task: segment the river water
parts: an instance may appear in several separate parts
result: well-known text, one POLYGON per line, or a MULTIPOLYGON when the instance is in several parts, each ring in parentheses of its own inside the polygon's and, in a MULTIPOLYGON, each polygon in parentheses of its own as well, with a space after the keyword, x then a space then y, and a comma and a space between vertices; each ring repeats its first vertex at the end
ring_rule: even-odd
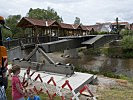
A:
POLYGON ((83 56, 79 56, 81 57, 77 59, 70 59, 68 58, 63 62, 67 63, 71 63, 75 66, 78 66, 86 68, 88 70, 96 71, 101 72, 109 72, 114 73, 120 75, 120 74, 123 75, 133 78, 133 58, 129 59, 112 58, 107 57, 103 55, 99 56, 93 56, 81 55, 83 56))

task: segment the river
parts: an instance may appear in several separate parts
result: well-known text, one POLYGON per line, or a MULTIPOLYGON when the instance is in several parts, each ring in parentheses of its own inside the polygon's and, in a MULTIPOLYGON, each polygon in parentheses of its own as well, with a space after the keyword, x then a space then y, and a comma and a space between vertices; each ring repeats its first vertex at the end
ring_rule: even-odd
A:
POLYGON ((109 72, 114 73, 119 75, 123 75, 133 78, 133 58, 128 59, 114 58, 110 58, 103 55, 99 56, 95 56, 81 55, 83 56, 79 56, 81 57, 77 59, 72 59, 68 58, 64 60, 66 61, 63 62, 67 63, 71 63, 75 66, 80 66, 86 68, 88 70, 96 71, 101 72, 109 72))

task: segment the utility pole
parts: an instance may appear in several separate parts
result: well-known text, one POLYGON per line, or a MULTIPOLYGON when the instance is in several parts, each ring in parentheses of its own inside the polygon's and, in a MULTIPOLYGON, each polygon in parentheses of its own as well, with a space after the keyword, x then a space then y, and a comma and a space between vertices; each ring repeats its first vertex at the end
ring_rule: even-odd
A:
POLYGON ((116 23, 117 33, 119 36, 119 28, 118 17, 116 19, 116 23))

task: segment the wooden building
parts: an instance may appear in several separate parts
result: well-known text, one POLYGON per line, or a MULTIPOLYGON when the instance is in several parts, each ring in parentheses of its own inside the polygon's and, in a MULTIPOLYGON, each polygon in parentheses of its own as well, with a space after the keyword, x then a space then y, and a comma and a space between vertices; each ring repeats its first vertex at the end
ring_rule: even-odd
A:
POLYGON ((46 35, 53 36, 70 36, 75 35, 75 36, 79 35, 77 36, 82 35, 86 35, 90 34, 91 31, 96 29, 97 30, 94 25, 94 27, 92 26, 87 26, 75 24, 74 24, 58 23, 57 21, 53 20, 42 20, 34 19, 26 17, 24 17, 19 21, 21 22, 18 22, 17 26, 22 28, 24 31, 24 36, 30 36, 28 37, 35 36, 42 36, 46 35), (30 29, 30 32, 31 34, 28 33, 27 30, 30 29))

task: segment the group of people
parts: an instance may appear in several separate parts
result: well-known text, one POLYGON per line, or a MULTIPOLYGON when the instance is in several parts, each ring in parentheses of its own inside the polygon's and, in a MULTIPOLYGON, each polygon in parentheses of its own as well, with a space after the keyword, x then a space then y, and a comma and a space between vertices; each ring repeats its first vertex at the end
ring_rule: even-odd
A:
MULTIPOLYGON (((29 90, 25 90, 23 87, 19 78, 20 68, 22 68, 18 65, 13 65, 11 69, 9 69, 9 73, 13 73, 11 81, 12 85, 12 96, 12 100, 26 100, 25 97, 28 96, 27 100, 40 100, 40 97, 34 94, 35 93, 29 90)), ((0 98, 3 98, 1 99, 0 100, 8 100, 11 99, 11 98, 8 99, 8 97, 6 97, 5 90, 4 86, 0 86, 0 95, 1 93, 0 98)))

